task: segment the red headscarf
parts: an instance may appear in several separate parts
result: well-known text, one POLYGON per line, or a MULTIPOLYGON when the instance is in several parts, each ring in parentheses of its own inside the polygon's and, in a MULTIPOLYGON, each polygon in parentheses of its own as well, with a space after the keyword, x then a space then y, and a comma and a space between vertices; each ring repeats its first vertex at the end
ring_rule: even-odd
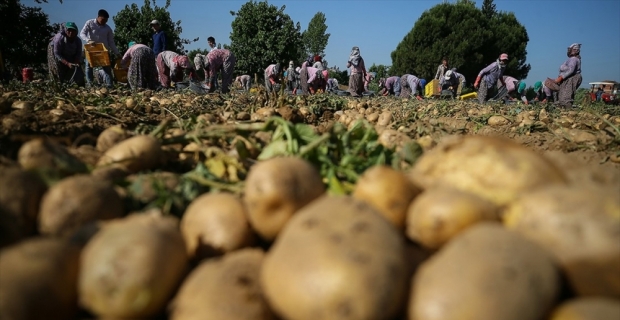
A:
POLYGON ((322 60, 321 56, 317 55, 314 56, 314 61, 317 62, 322 60))
POLYGON ((184 55, 180 55, 178 56, 173 58, 173 62, 175 63, 177 67, 181 68, 186 69, 190 68, 190 62, 188 57, 184 55))

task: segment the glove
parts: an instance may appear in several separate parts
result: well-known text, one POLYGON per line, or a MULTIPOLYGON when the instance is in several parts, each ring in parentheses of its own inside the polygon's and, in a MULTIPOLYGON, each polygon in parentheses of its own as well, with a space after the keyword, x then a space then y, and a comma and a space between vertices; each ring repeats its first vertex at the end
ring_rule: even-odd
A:
POLYGON ((271 78, 269 78, 269 81, 272 85, 276 84, 275 80, 271 78))
POLYGON ((476 79, 476 80, 474 84, 474 88, 478 89, 481 78, 479 75, 476 79))
POLYGON ((563 78, 562 76, 558 76, 558 78, 556 78, 555 83, 557 84, 561 84, 562 80, 563 82, 563 78))
POLYGON ((420 96, 416 96, 416 99, 420 101, 421 101, 424 99, 420 96))
POLYGON ((313 88, 311 87, 309 87, 309 92, 312 94, 316 93, 315 92, 313 88))

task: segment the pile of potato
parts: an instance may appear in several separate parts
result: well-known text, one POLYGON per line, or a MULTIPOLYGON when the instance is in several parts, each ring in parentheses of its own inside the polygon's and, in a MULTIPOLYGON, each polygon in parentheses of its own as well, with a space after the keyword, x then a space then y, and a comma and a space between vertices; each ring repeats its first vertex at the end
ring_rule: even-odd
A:
POLYGON ((620 320, 620 176, 606 176, 574 160, 553 161, 509 140, 479 136, 448 137, 422 156, 408 173, 382 166, 373 167, 364 172, 350 197, 327 195, 323 179, 311 164, 298 158, 277 158, 261 161, 251 167, 241 196, 226 192, 200 194, 187 208, 181 219, 157 211, 127 212, 124 205, 125 192, 110 181, 160 167, 165 151, 156 138, 144 135, 133 136, 115 127, 99 136, 93 170, 84 170, 85 164, 62 147, 41 139, 24 144, 18 158, 19 167, 0 167, 0 319, 175 319, 297 319, 528 320, 620 320), (48 169, 62 174, 62 180, 49 186, 39 176, 48 169))

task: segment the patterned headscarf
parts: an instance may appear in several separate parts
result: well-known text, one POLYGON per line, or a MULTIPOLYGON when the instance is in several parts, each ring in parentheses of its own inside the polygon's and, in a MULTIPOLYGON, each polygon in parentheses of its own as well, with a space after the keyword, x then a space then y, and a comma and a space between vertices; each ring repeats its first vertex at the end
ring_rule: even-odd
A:
POLYGON ((386 79, 384 78, 380 78, 379 81, 379 88, 384 88, 386 79))
POLYGON ((567 54, 569 57, 572 56, 576 56, 580 55, 580 51, 581 45, 582 44, 574 43, 568 47, 567 54))
POLYGON ((191 66, 191 64, 188 57, 184 55, 179 55, 175 57, 174 56, 173 61, 177 67, 178 68, 189 69, 191 66))
POLYGON ((349 60, 354 66, 358 66, 358 64, 361 58, 360 51, 359 47, 355 46, 352 49, 349 59, 349 60))
POLYGON ((276 75, 280 73, 280 63, 277 63, 272 70, 272 75, 276 75))
POLYGON ((194 59, 194 64, 197 70, 206 69, 205 56, 201 54, 197 54, 194 59))

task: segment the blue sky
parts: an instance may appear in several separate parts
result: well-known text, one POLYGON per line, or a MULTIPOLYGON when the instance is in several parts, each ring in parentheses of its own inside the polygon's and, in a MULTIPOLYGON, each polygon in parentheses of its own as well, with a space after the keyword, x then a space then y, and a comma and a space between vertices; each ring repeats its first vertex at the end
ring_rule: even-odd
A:
MULTIPOLYGON (((582 58, 583 88, 590 82, 604 80, 620 80, 620 0, 495 0, 497 10, 513 12, 527 30, 529 37, 527 61, 532 67, 526 82, 530 86, 536 81, 558 76, 558 67, 566 60, 566 47, 575 42, 582 44, 582 58)), ((423 12, 443 1, 387 0, 379 1, 308 0, 304 1, 268 1, 277 6, 287 5, 285 11, 295 21, 300 22, 303 31, 315 13, 321 10, 326 16, 327 32, 331 34, 326 50, 326 58, 330 65, 344 68, 352 46, 358 45, 368 67, 373 63, 391 65, 391 53, 410 30, 423 12)), ((228 44, 233 18, 229 12, 238 10, 246 1, 224 0, 172 0, 169 10, 174 21, 181 20, 183 29, 182 37, 189 39, 200 37, 198 42, 188 45, 185 49, 207 48, 207 36, 214 36, 219 43, 228 44)), ((136 3, 141 6, 144 0, 126 1, 64 0, 62 4, 54 0, 39 5, 32 0, 22 0, 23 4, 30 6, 41 6, 52 22, 74 21, 81 28, 86 20, 94 18, 100 8, 106 9, 112 17, 127 4, 136 3)), ((158 0, 157 5, 164 5, 166 0, 158 0)), ((477 0, 476 5, 480 7, 483 0, 477 0)), ((114 28, 112 18, 109 24, 114 28)))

